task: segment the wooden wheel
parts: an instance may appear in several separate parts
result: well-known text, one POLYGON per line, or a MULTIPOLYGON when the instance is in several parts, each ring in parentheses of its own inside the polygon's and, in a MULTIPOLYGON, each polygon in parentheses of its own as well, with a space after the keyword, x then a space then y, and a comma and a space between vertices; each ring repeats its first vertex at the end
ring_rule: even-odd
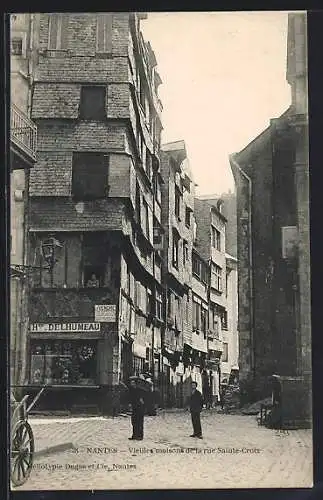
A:
POLYGON ((20 486, 26 482, 31 472, 33 463, 34 447, 34 438, 32 429, 30 425, 27 421, 21 420, 16 423, 12 431, 11 450, 11 481, 14 486, 20 486))

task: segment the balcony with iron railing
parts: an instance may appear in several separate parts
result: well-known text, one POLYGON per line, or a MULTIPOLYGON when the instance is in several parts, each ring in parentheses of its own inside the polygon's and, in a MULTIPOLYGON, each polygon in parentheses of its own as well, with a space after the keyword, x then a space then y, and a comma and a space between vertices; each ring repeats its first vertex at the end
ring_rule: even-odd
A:
POLYGON ((37 127, 17 106, 12 103, 11 106, 11 114, 10 131, 11 145, 16 153, 24 160, 32 164, 36 162, 37 133, 37 127))

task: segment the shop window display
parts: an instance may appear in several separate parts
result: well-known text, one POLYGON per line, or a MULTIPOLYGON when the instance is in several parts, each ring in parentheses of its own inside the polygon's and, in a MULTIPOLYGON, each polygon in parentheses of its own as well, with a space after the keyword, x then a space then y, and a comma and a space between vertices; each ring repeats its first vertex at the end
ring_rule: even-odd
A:
POLYGON ((38 385, 50 384, 55 385, 67 384, 86 385, 92 385, 96 383, 96 343, 90 340, 82 341, 40 341, 32 342, 31 347, 31 355, 30 380, 31 384, 38 385))

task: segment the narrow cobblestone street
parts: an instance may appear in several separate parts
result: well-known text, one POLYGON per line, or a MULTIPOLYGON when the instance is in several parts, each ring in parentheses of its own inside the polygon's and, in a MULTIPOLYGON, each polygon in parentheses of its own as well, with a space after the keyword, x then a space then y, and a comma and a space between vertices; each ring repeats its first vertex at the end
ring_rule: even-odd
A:
POLYGON ((312 487, 312 434, 310 430, 302 430, 283 432, 258 427, 254 417, 237 415, 225 415, 210 411, 203 411, 201 417, 204 439, 196 440, 189 437, 191 430, 190 413, 178 412, 161 412, 157 417, 145 417, 145 437, 143 441, 127 441, 131 431, 130 418, 121 416, 116 418, 42 419, 30 418, 34 432, 36 444, 46 447, 63 440, 73 442, 75 449, 35 459, 34 466, 30 479, 18 490, 87 489, 212 488, 284 487, 312 487))

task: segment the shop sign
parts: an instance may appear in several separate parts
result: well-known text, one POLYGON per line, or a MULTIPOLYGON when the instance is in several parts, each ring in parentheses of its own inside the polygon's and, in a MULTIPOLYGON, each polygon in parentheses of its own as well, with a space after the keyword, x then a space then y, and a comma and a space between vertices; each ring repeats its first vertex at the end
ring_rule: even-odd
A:
POLYGON ((43 332, 55 332, 60 333, 81 332, 97 332, 101 330, 101 326, 100 323, 94 322, 90 323, 89 321, 85 323, 34 323, 30 325, 30 332, 34 333, 43 332))
POLYGON ((95 305, 95 318, 94 318, 96 322, 115 322, 116 320, 116 305, 95 305))

